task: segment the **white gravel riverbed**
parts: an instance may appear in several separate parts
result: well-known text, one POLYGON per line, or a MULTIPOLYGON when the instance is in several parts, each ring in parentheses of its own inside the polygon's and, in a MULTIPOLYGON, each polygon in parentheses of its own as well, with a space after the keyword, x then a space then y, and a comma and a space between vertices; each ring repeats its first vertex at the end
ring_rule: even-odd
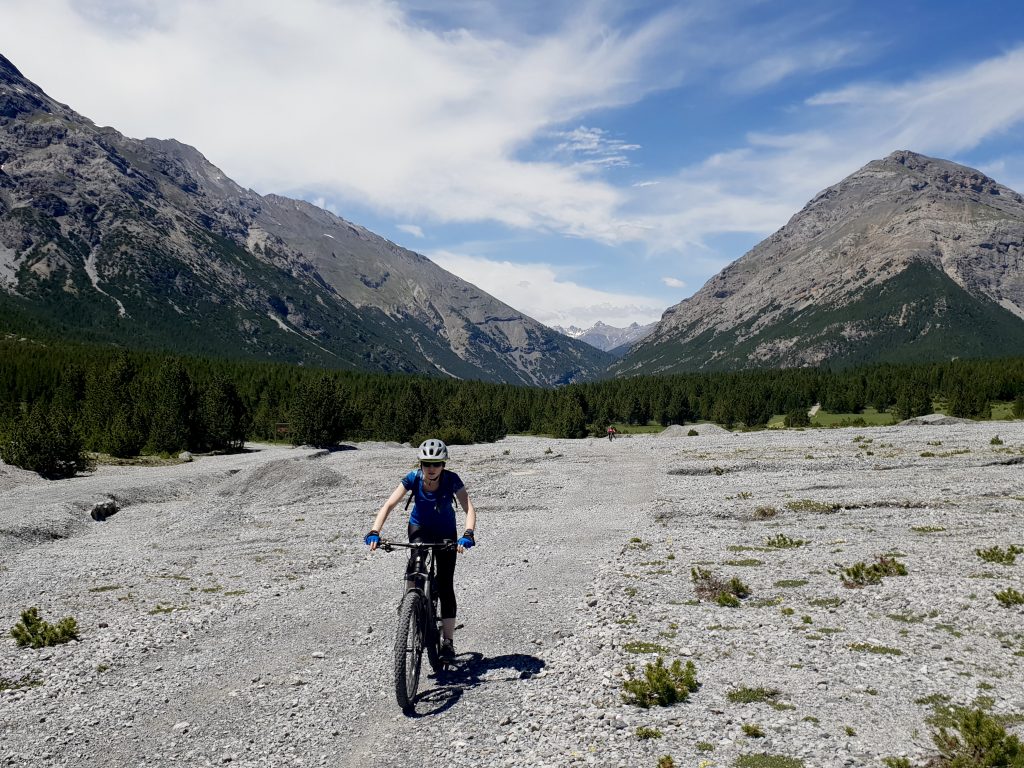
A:
MULTIPOLYGON (((460 559, 456 582, 460 602, 457 669, 423 681, 414 716, 395 707, 391 676, 392 643, 403 555, 368 552, 361 540, 378 506, 413 463, 410 448, 374 443, 332 453, 257 445, 248 453, 165 467, 103 467, 85 477, 51 483, 0 464, 0 682, 0 765, 13 766, 653 766, 666 753, 680 766, 731 766, 739 755, 764 753, 791 757, 807 766, 877 766, 883 755, 921 756, 931 748, 927 718, 937 694, 998 713, 1024 715, 1024 609, 1003 607, 992 594, 1008 587, 1024 590, 1024 555, 1012 567, 982 561, 975 549, 1024 543, 1024 422, 733 433, 698 426, 702 434, 573 441, 512 437, 495 444, 453 447, 450 467, 461 474, 479 511, 478 546, 460 559), (665 659, 693 660, 701 686, 686 703, 645 710, 622 702, 626 666, 655 660, 634 643, 656 643, 665 659), (50 621, 74 615, 81 631, 80 641, 42 650, 19 649, 6 632, 31 605, 50 621), (737 609, 696 601, 690 573, 694 566, 746 582, 752 594, 737 609), (895 552, 909 573, 859 590, 842 586, 841 568, 895 552), (743 687, 776 690, 770 702, 734 703, 727 695, 743 687), (122 509, 103 523, 91 520, 87 510, 112 495, 122 509), (778 533, 807 543, 785 550, 763 546, 778 533), (660 730, 661 738, 638 739, 639 726, 660 730), (743 725, 760 727, 763 737, 745 735, 743 725)), ((404 516, 396 510, 384 534, 404 534, 404 516)))

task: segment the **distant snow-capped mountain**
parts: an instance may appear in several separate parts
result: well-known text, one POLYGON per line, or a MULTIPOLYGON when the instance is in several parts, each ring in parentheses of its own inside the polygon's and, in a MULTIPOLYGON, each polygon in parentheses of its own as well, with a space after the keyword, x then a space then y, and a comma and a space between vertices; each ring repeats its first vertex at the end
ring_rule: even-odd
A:
POLYGON ((625 328, 618 328, 598 321, 590 329, 582 329, 574 325, 564 328, 560 326, 552 326, 555 330, 567 336, 584 342, 603 351, 610 352, 622 347, 621 354, 625 353, 629 346, 647 336, 655 328, 656 323, 641 326, 635 322, 625 328))

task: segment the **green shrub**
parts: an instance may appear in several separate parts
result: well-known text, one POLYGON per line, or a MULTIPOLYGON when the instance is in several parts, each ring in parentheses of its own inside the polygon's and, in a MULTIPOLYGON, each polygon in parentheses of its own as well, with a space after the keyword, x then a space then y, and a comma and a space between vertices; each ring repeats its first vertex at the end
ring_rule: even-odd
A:
POLYGON ((803 768, 804 764, 802 760, 786 756, 765 754, 754 755, 742 755, 737 758, 734 764, 737 768, 803 768))
POLYGON ((996 446, 1004 444, 1004 441, 1000 439, 1001 438, 997 435, 990 440, 990 444, 996 446))
POLYGON ((857 588, 869 585, 879 584, 884 576, 907 576, 907 568, 895 558, 884 556, 878 557, 876 562, 869 565, 863 562, 859 562, 843 570, 840 578, 844 586, 851 588, 857 588))
POLYGON ((741 729, 746 736, 750 738, 762 738, 765 736, 765 732, 756 724, 742 724, 741 729))
POLYGON ((955 708, 953 712, 953 729, 941 727, 931 735, 939 756, 928 764, 938 768, 963 768, 986 767, 1024 768, 1024 746, 1016 736, 1007 733, 1005 727, 994 717, 981 709, 955 708))
POLYGON ((898 757, 890 756, 882 759, 882 764, 888 768, 912 768, 912 764, 908 758, 904 757, 898 757))
POLYGON ((778 514, 778 510, 770 506, 759 506, 754 510, 753 515, 754 519, 759 520, 765 520, 775 518, 778 514))
POLYGON ((0 457, 8 464, 35 472, 48 479, 68 478, 91 467, 83 448, 83 440, 76 426, 64 410, 60 408, 49 408, 42 404, 36 404, 26 413, 15 419, 6 429, 0 444, 0 457))
POLYGON ((806 409, 799 408, 789 411, 784 417, 783 423, 786 428, 805 428, 811 426, 811 420, 806 409))
POLYGON ((43 648, 57 645, 78 639, 77 624, 74 618, 68 617, 61 620, 55 625, 51 625, 40 617, 37 608, 33 607, 21 612, 21 619, 12 629, 10 633, 19 647, 43 648))
POLYGON ((675 768, 675 763, 673 758, 669 755, 662 755, 658 760, 657 768, 675 768))
POLYGON ((773 537, 770 537, 765 540, 765 546, 778 549, 787 548, 793 548, 801 546, 807 542, 801 539, 794 539, 789 537, 784 534, 779 534, 773 537))
POLYGON ((733 703, 754 703, 774 701, 781 694, 780 690, 761 687, 755 688, 743 687, 727 692, 727 700, 733 703))
POLYGON ((1006 565, 1014 565, 1016 555, 1024 553, 1024 549, 1011 544, 1005 549, 998 546, 994 546, 987 549, 977 549, 976 553, 983 561, 1006 565))
POLYGON ((699 434, 697 430, 691 428, 692 429, 688 429, 687 436, 698 436, 699 434))
POLYGON ((999 602, 1008 608, 1017 605, 1024 605, 1024 595, 1011 587, 1001 592, 994 593, 994 595, 999 602))
POLYGON ((665 666, 663 657, 659 656, 654 664, 646 663, 642 678, 635 677, 636 668, 632 665, 627 666, 627 672, 632 678, 623 683, 623 701, 644 708, 648 708, 654 705, 667 706, 687 700, 690 693, 697 691, 700 686, 696 679, 695 667, 692 661, 687 661, 685 667, 678 658, 669 667, 665 666))
POLYGON ((663 734, 659 729, 643 726, 636 727, 636 735, 638 739, 643 740, 662 738, 663 734))

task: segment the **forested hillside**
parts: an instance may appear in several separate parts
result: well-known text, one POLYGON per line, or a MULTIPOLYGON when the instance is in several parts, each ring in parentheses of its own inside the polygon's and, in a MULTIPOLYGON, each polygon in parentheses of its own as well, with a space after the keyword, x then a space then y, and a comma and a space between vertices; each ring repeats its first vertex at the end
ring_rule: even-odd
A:
MULTIPOLYGON (((601 433, 608 423, 663 424, 711 421, 730 427, 759 428, 775 414, 802 414, 816 401, 832 412, 856 413, 869 406, 899 419, 931 412, 934 398, 942 399, 950 415, 987 418, 991 401, 1018 400, 1018 410, 1024 411, 1024 358, 911 365, 878 365, 851 370, 801 369, 692 374, 610 380, 549 389, 425 377, 329 371, 279 364, 262 364, 129 352, 82 345, 51 345, 8 339, 0 342, 0 401, 5 462, 18 463, 16 452, 29 443, 71 441, 78 449, 120 456, 193 450, 231 450, 249 439, 328 445, 343 440, 417 441, 432 434, 452 443, 492 441, 511 433, 547 434, 569 438, 601 433)), ((73 467, 58 463, 68 473, 73 467)))

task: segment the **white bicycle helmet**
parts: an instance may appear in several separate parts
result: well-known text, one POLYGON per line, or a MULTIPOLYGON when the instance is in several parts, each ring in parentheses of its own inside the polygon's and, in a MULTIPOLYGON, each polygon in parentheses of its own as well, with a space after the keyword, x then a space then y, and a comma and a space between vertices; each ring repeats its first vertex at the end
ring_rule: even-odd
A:
POLYGON ((422 462, 443 462, 448 460, 448 449, 444 442, 438 439, 429 439, 421 443, 418 449, 418 459, 422 462))

